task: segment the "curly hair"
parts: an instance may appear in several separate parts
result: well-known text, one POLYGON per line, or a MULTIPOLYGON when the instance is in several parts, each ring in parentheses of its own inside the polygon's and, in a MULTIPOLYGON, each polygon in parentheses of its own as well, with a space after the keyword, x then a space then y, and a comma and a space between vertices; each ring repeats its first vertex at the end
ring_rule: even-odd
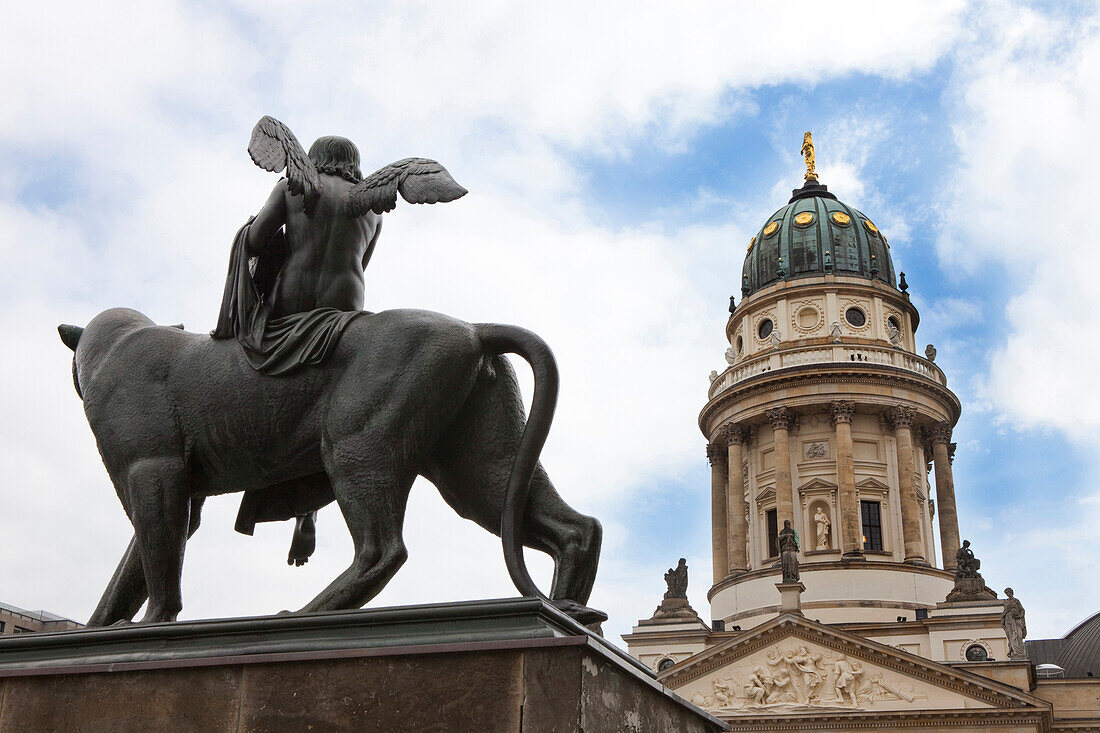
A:
POLYGON ((318 172, 339 176, 353 183, 357 183, 363 178, 359 165, 360 159, 358 150, 354 143, 348 139, 340 136, 324 136, 319 138, 311 145, 308 155, 318 172))

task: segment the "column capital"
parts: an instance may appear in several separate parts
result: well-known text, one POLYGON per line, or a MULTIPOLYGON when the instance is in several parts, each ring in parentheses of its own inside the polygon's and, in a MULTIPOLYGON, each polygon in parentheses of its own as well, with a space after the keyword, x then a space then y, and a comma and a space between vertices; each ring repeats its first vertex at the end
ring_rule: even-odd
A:
POLYGON ((715 443, 708 443, 706 447, 706 454, 710 465, 713 466, 717 463, 725 463, 727 459, 727 451, 726 446, 715 443))
POLYGON ((891 429, 908 428, 912 427, 915 415, 915 410, 909 406, 899 405, 884 412, 884 418, 891 429))
POLYGON ((786 406, 779 406, 781 407, 772 408, 765 410, 765 416, 770 422, 774 430, 790 430, 798 420, 795 412, 786 406))
POLYGON ((854 402, 845 400, 837 400, 830 403, 829 407, 831 420, 834 425, 838 423, 851 423, 855 408, 854 402))
POLYGON ((953 443, 948 443, 948 456, 949 464, 953 465, 957 443, 951 442, 953 443))
POLYGON ((931 427, 930 431, 931 442, 934 444, 939 443, 950 444, 952 435, 952 427, 949 423, 941 422, 931 427))
POLYGON ((746 444, 750 442, 752 436, 752 432, 749 426, 738 423, 730 422, 723 427, 722 433, 726 440, 727 444, 746 444))

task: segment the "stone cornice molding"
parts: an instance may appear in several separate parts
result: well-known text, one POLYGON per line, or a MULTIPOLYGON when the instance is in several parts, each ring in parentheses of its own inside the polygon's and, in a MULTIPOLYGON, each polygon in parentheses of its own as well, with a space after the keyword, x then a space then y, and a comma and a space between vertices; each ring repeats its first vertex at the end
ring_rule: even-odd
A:
POLYGON ((710 465, 713 466, 717 463, 725 464, 727 460, 727 454, 726 447, 717 443, 708 443, 706 447, 706 454, 710 465))
POLYGON ((765 409, 765 416, 772 425, 773 430, 791 430, 794 426, 796 422, 796 415, 793 410, 785 406, 773 408, 765 409))
POLYGON ((830 403, 829 408, 831 421, 834 425, 838 423, 846 423, 850 424, 855 410, 855 405, 854 401, 846 400, 837 400, 830 403))
MULTIPOLYGON (((942 405, 950 420, 956 420, 961 412, 961 404, 956 396, 947 388, 919 375, 899 369, 882 365, 873 365, 876 370, 870 371, 864 366, 856 370, 842 364, 810 364, 786 369, 779 372, 766 372, 742 381, 712 397, 700 412, 698 423, 701 430, 709 435, 710 425, 715 415, 731 403, 740 402, 761 393, 767 393, 790 386, 845 385, 887 385, 895 388, 910 389, 942 405)), ((927 415, 937 422, 943 419, 942 415, 927 415)), ((869 404, 874 405, 876 401, 870 400, 869 404)))

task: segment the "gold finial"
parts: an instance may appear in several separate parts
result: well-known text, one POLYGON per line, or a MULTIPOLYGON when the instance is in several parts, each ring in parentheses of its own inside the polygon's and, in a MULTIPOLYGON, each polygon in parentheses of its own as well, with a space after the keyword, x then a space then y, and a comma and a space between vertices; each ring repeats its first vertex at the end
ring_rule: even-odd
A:
POLYGON ((817 175, 815 169, 815 157, 814 146, 811 132, 807 131, 804 135, 803 145, 801 151, 804 157, 807 170, 805 176, 805 180, 817 180, 817 175))

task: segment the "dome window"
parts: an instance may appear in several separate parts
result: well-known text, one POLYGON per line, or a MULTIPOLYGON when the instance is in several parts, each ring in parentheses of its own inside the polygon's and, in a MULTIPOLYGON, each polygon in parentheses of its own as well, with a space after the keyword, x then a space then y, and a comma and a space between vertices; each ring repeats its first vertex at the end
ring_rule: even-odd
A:
POLYGON ((814 220, 814 215, 810 212, 801 212, 795 215, 794 220, 795 224, 801 226, 809 226, 814 220))
POLYGON ((758 326, 758 336, 760 340, 765 340, 770 336, 774 328, 773 322, 770 318, 766 318, 760 322, 758 326))
POLYGON ((841 226, 846 226, 850 224, 851 218, 846 213, 839 211, 835 211, 830 215, 834 223, 841 226))
POLYGON ((965 649, 965 656, 966 660, 972 662, 982 662, 988 660, 988 652, 984 646, 980 644, 972 644, 965 649))
POLYGON ((866 314, 859 307, 849 307, 845 313, 845 320, 854 327, 861 328, 867 324, 866 314))
POLYGON ((779 227, 779 222, 771 221, 764 229, 762 234, 766 237, 770 237, 778 231, 779 227))

